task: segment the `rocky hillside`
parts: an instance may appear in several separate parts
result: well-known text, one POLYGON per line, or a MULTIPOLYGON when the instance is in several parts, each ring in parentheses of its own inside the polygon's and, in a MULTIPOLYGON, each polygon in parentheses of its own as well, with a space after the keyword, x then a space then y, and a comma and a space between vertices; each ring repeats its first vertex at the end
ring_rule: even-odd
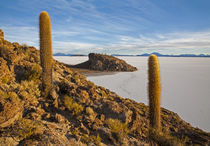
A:
MULTIPOLYGON (((53 76, 55 92, 51 93, 51 98, 46 99, 42 97, 40 86, 40 79, 41 69, 40 65, 39 52, 36 48, 9 42, 0 38, 0 145, 68 145, 128 145, 154 145, 155 143, 148 135, 149 128, 148 111, 148 107, 142 103, 138 103, 129 99, 125 99, 119 96, 115 93, 103 87, 98 86, 91 82, 87 81, 85 77, 77 72, 73 71, 64 64, 54 60, 53 76)), ((176 114, 166 109, 162 108, 162 131, 185 144, 190 145, 210 145, 210 134, 193 127, 184 121, 176 114)))
POLYGON ((123 60, 117 58, 113 56, 106 55, 100 54, 91 53, 88 55, 89 59, 89 60, 83 63, 73 66, 72 67, 88 69, 92 70, 101 71, 136 71, 137 69, 137 68, 132 66, 129 64, 128 64, 123 60))

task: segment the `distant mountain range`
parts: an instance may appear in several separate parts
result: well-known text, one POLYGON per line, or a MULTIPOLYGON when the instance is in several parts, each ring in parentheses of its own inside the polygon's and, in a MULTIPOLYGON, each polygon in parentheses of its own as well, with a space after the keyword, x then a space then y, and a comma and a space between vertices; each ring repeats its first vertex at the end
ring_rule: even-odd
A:
POLYGON ((60 53, 56 53, 52 55, 55 56, 86 56, 88 55, 80 54, 70 54, 60 53))
MULTIPOLYGON (((160 57, 210 57, 210 55, 202 54, 197 55, 195 54, 185 54, 175 55, 161 54, 156 52, 152 52, 154 53, 150 53, 160 57)), ((88 55, 80 54, 71 54, 59 53, 55 53, 54 56, 86 56, 88 55)), ((146 54, 136 55, 124 55, 116 54, 112 54, 112 56, 148 56, 151 54, 149 53, 144 53, 146 54)))
MULTIPOLYGON (((185 54, 175 55, 161 54, 156 52, 152 52, 154 53, 150 53, 160 57, 210 57, 210 55, 200 54, 199 55, 193 54, 185 54)), ((138 56, 148 56, 151 54, 146 53, 141 55, 135 55, 138 56)))

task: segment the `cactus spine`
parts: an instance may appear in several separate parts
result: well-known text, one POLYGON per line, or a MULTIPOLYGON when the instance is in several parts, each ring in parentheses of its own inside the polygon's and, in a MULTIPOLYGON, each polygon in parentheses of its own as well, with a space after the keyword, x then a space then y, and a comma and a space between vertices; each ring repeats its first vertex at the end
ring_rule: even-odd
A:
POLYGON ((161 130, 160 117, 160 108, 161 90, 160 75, 159 64, 157 56, 153 55, 151 55, 149 56, 148 65, 148 77, 149 83, 148 83, 149 101, 149 111, 150 127, 157 131, 161 130))
POLYGON ((43 94, 46 98, 48 96, 51 90, 52 86, 52 68, 53 64, 52 49, 51 29, 51 27, 50 18, 47 12, 44 11, 40 13, 39 20, 39 26, 40 44, 40 58, 42 70, 42 80, 43 94))

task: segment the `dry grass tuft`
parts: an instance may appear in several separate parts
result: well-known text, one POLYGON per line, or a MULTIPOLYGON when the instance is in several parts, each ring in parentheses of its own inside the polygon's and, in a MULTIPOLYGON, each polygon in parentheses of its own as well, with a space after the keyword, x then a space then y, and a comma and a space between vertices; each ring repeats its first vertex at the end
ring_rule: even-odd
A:
POLYGON ((78 115, 83 111, 84 107, 76 102, 72 100, 74 99, 66 95, 64 97, 64 104, 67 109, 71 111, 73 115, 78 115))

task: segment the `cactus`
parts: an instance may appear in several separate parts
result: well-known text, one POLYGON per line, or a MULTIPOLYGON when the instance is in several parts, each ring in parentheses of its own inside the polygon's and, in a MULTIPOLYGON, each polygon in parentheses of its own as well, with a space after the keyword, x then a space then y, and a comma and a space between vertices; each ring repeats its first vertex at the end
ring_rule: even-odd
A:
POLYGON ((53 64, 52 49, 51 29, 50 18, 47 12, 44 11, 40 13, 39 19, 39 23, 40 47, 40 58, 42 70, 42 80, 43 94, 46 98, 49 95, 52 88, 52 68, 53 64))
POLYGON ((148 76, 149 84, 148 82, 149 106, 149 114, 150 124, 150 128, 154 128, 153 129, 158 131, 161 130, 160 117, 160 106, 161 90, 160 75, 159 64, 157 56, 153 55, 151 55, 149 56, 148 65, 148 76))

